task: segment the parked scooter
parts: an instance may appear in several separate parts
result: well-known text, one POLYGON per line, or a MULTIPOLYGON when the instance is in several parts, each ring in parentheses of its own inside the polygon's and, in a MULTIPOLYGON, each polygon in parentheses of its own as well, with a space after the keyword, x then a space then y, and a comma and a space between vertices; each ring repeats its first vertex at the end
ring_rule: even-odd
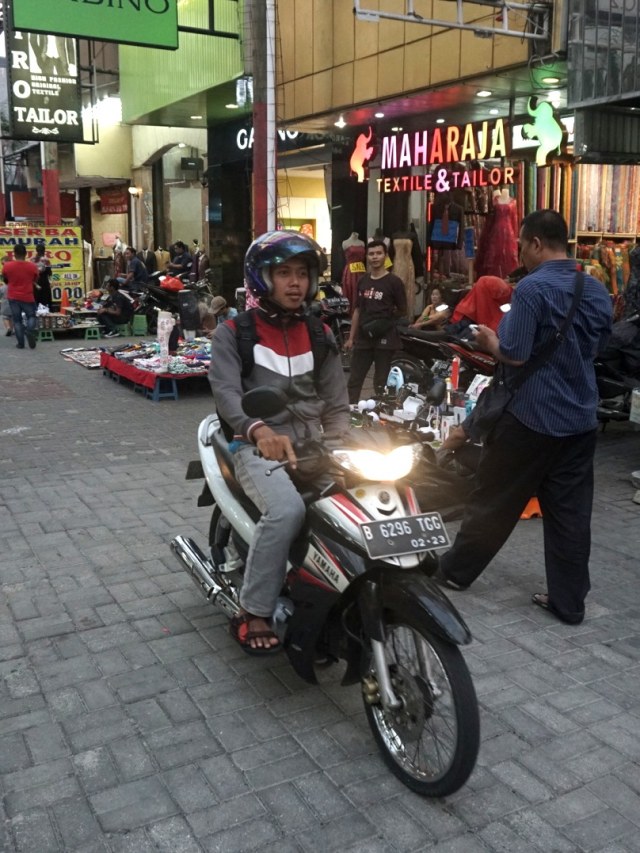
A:
MULTIPOLYGON (((315 666, 346 660, 347 666, 342 685, 360 684, 368 723, 387 765, 405 785, 424 796, 439 797, 453 793, 465 783, 474 767, 479 747, 479 711, 472 680, 458 646, 471 642, 470 630, 443 592, 427 576, 437 565, 433 552, 449 544, 445 527, 438 512, 421 513, 413 489, 404 482, 421 450, 415 443, 393 448, 376 446, 372 432, 355 430, 342 443, 314 442, 297 449, 299 464, 313 459, 332 480, 321 492, 308 482, 301 490, 307 506, 306 526, 292 548, 287 576, 273 619, 273 627, 295 671, 305 680, 316 684, 315 666)), ((197 432, 200 463, 192 463, 187 477, 205 477, 206 483, 199 503, 214 506, 209 531, 210 557, 191 539, 177 535, 170 546, 205 597, 232 618, 238 611, 242 568, 260 513, 244 494, 234 476, 233 460, 215 414, 202 421, 197 432)), ((282 410, 286 402, 276 390, 261 387, 244 395, 243 408, 250 417, 268 417, 282 410)))

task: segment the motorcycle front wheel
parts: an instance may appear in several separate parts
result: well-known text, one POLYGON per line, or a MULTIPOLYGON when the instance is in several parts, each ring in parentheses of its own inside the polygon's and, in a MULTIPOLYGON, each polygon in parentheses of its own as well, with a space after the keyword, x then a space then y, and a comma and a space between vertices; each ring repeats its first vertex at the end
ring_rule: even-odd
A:
POLYGON ((480 742, 479 710, 474 687, 465 662, 459 649, 430 634, 413 618, 400 613, 391 613, 385 620, 386 634, 385 655, 393 687, 403 706, 398 710, 385 710, 372 686, 376 680, 372 671, 362 684, 367 719, 386 763, 394 774, 410 789, 423 796, 442 797, 453 793, 464 785, 475 766, 480 742))

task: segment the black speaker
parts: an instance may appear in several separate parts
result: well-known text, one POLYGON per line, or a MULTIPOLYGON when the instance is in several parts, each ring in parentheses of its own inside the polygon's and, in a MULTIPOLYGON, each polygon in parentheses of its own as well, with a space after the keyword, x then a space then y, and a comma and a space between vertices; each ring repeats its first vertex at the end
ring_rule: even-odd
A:
POLYGON ((197 331, 200 327, 200 316, 198 308, 198 301, 195 293, 189 290, 178 291, 179 312, 182 329, 197 331))

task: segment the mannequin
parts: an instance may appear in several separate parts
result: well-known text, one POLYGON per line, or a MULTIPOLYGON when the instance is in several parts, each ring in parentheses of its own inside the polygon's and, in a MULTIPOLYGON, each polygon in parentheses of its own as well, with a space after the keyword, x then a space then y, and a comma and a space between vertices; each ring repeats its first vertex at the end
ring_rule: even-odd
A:
POLYGON ((170 253, 160 247, 155 251, 155 253, 157 270, 164 270, 166 267, 170 260, 170 253))
POLYGON ((157 270, 157 261, 155 253, 151 249, 149 245, 147 248, 138 252, 138 257, 144 263, 149 275, 157 270))
POLYGON ((359 237, 358 232, 353 231, 342 243, 342 247, 344 252, 345 262, 342 277, 342 286, 344 296, 349 300, 350 312, 352 314, 356 306, 357 294, 357 288, 360 278, 366 273, 365 262, 365 244, 359 237))
POLYGON ((414 316, 415 290, 415 271, 412 256, 413 243, 410 231, 407 230, 394 233, 392 242, 394 253, 393 269, 395 274, 401 279, 404 285, 407 307, 407 318, 413 322, 414 316))
POLYGON ((477 277, 491 275, 505 278, 518 267, 518 225, 517 206, 515 200, 510 195, 508 187, 494 191, 492 201, 493 209, 486 221, 478 242, 475 269, 477 277))

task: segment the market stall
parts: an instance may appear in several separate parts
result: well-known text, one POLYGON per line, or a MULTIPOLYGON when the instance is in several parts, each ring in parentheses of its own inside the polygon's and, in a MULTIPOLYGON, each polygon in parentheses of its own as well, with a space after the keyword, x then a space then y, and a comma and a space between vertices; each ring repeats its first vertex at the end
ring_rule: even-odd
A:
POLYGON ((163 356, 157 341, 146 341, 124 345, 101 353, 100 362, 103 374, 119 382, 124 381, 153 401, 165 399, 178 400, 178 383, 189 379, 207 377, 210 360, 210 341, 205 338, 197 338, 192 341, 181 341, 176 352, 167 358, 163 356))

